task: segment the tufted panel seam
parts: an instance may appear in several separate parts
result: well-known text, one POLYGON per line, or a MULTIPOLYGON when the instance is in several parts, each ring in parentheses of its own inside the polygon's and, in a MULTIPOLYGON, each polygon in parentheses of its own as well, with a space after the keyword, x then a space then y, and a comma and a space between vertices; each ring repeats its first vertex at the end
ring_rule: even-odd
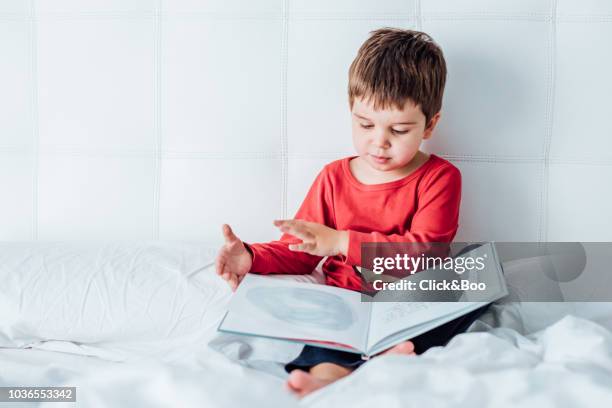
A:
POLYGON ((281 202, 280 215, 282 219, 287 219, 288 175, 288 160, 287 107, 287 97, 288 55, 288 34, 289 12, 289 0, 283 0, 283 15, 281 35, 281 81, 280 122, 280 146, 281 168, 281 202))
POLYGON ((31 74, 32 78, 31 87, 31 103, 32 125, 33 150, 32 159, 32 211, 31 234, 32 240, 38 240, 39 185, 39 129, 38 106, 38 53, 37 24, 35 4, 35 0, 30 0, 30 28, 31 41, 30 45, 31 57, 31 74))
POLYGON ((162 7, 161 0, 157 0, 156 7, 154 30, 154 123, 154 141, 155 145, 154 156, 153 209, 153 239, 159 239, 161 180, 161 157, 162 145, 161 122, 161 72, 162 62, 161 58, 162 48, 162 32, 161 17, 162 7))
POLYGON ((556 61, 556 22, 557 0, 553 0, 551 6, 551 13, 549 33, 548 56, 548 62, 547 66, 548 70, 548 89, 546 111, 547 116, 546 121, 547 125, 543 143, 543 156, 541 184, 540 209, 539 227, 538 238, 539 242, 546 242, 548 234, 549 194, 549 185, 550 169, 549 159, 554 122, 555 75, 556 61))

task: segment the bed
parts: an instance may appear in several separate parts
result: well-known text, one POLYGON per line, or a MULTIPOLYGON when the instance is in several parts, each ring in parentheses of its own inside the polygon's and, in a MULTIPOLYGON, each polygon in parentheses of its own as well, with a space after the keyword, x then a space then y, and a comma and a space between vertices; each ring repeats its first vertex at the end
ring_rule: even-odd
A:
MULTIPOLYGON (((299 401, 283 387, 286 376, 282 365, 297 355, 301 346, 290 342, 223 334, 216 331, 232 292, 213 270, 215 248, 196 242, 143 241, 139 242, 55 243, 10 243, 0 245, 0 278, 5 283, 0 290, 2 304, 0 332, 0 386, 76 386, 78 406, 208 406, 332 406, 384 404, 390 406, 502 406, 506 405, 537 406, 582 406, 612 402, 612 331, 612 308, 606 304, 591 305, 590 311, 581 304, 521 303, 512 302, 496 304, 464 333, 455 337, 446 347, 434 347, 418 357, 388 356, 375 358, 352 375, 299 401)), ((535 263, 507 262, 505 274, 533 273, 535 263)), ((320 269, 310 275, 297 276, 281 275, 276 279, 295 279, 319 284, 323 283, 320 269)))
MULTIPOLYGON (((339 1, 264 0, 252 1, 191 0, 82 2, 70 0, 48 2, 0 1, 0 65, 0 188, 0 386, 77 386, 77 406, 178 406, 182 407, 303 406, 609 406, 612 401, 612 303, 498 303, 445 348, 434 348, 418 358, 390 356, 373 359, 354 374, 299 401, 285 391, 283 364, 299 353, 297 344, 222 335, 215 330, 232 293, 213 273, 212 262, 221 242, 221 225, 228 222, 245 242, 268 241, 279 236, 271 220, 292 217, 319 170, 330 161, 353 154, 346 98, 347 67, 370 30, 389 25, 426 31, 443 47, 449 71, 440 126, 422 148, 454 163, 462 172, 462 201, 457 241, 536 242, 610 242, 612 218, 607 215, 612 204, 609 105, 612 65, 610 52, 612 4, 604 0, 483 1, 479 0, 339 1)), ((532 272, 537 260, 524 258, 503 266, 521 276, 532 272)), ((311 275, 277 277, 322 282, 320 269, 311 275)))

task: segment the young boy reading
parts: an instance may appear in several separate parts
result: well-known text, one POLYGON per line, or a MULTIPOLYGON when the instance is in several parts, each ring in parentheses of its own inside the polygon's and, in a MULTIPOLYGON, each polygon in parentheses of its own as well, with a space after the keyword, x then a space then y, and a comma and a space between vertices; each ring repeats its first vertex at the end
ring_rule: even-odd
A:
MULTIPOLYGON (((228 224, 222 227, 226 242, 219 252, 216 265, 217 272, 235 290, 246 273, 310 274, 322 258, 327 257, 322 267, 327 284, 354 290, 362 289, 362 277, 355 267, 361 263, 360 243, 368 242, 451 242, 457 231, 461 192, 461 174, 455 166, 435 154, 427 154, 419 150, 422 140, 430 138, 440 118, 446 75, 446 66, 442 51, 429 35, 417 31, 386 28, 374 31, 361 47, 349 70, 348 100, 352 116, 352 138, 357 154, 327 164, 318 175, 293 220, 277 220, 273 222, 283 234, 279 241, 245 244, 232 231, 228 224)), ((365 362, 359 354, 310 346, 306 345, 300 355, 284 367, 289 374, 286 386, 298 396, 303 396, 350 373, 365 362)), ((478 310, 389 349, 385 352, 409 355, 419 354, 433 345, 443 345, 455 334, 465 330, 480 312, 478 310)))

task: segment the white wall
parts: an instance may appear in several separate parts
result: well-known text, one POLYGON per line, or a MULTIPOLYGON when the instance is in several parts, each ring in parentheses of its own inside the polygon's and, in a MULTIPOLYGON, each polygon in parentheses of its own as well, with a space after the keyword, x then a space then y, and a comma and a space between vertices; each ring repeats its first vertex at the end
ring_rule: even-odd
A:
POLYGON ((348 66, 370 30, 387 25, 428 31, 445 51, 449 72, 442 119, 435 137, 423 147, 452 161, 462 170, 464 187, 458 240, 536 241, 543 240, 610 240, 612 236, 612 191, 612 131, 610 95, 612 91, 612 3, 605 1, 535 0, 510 1, 402 0, 354 1, 292 0, 36 1, 3 0, 0 9, 0 240, 168 239, 218 241, 220 224, 228 221, 245 240, 265 240, 279 236, 270 223, 273 218, 292 216, 318 170, 327 162, 352 153, 346 90, 348 66))

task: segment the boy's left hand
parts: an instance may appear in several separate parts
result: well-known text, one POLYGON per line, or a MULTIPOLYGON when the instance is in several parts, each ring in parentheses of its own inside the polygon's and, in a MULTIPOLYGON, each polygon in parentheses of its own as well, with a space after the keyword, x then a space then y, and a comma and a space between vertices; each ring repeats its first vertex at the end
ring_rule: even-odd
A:
POLYGON ((300 251, 319 256, 333 256, 341 254, 346 255, 348 248, 348 231, 339 231, 322 224, 301 220, 275 220, 274 225, 278 227, 283 232, 294 236, 302 240, 302 243, 288 245, 291 251, 300 251))

